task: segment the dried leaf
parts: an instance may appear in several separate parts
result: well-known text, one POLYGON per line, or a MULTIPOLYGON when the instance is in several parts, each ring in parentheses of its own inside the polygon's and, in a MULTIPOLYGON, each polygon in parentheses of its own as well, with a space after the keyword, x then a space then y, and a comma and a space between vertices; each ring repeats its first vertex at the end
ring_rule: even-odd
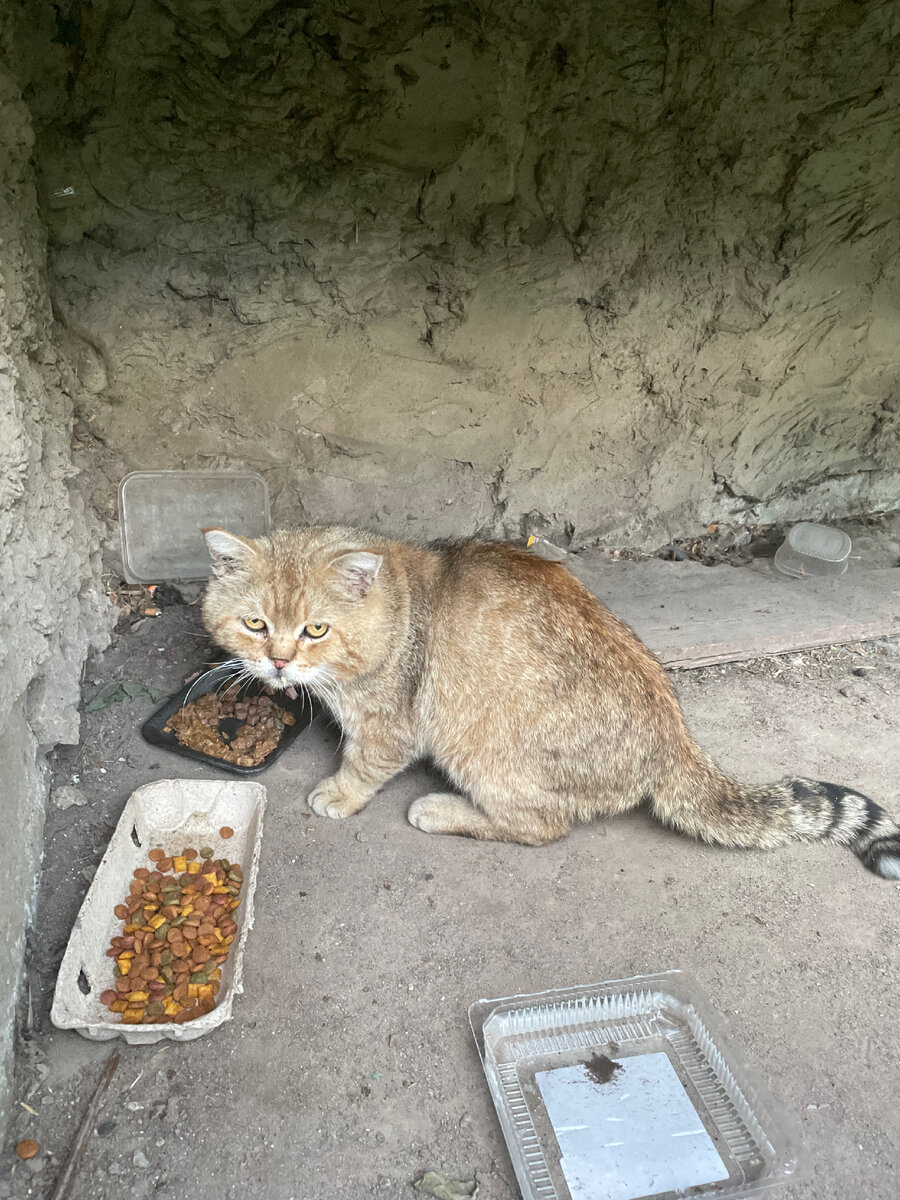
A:
POLYGON ((108 686, 88 701, 85 705, 83 711, 88 712, 100 711, 129 699, 135 699, 142 696, 148 696, 154 704, 164 698, 165 694, 137 681, 126 680, 108 686))
POLYGON ((121 684, 116 684, 104 689, 90 700, 84 707, 85 712, 99 711, 121 702, 127 698, 126 692, 121 684))
POLYGON ((435 1198, 435 1200, 477 1200, 478 1189, 476 1180, 466 1182, 446 1179, 437 1173, 429 1171, 413 1184, 417 1190, 435 1198))

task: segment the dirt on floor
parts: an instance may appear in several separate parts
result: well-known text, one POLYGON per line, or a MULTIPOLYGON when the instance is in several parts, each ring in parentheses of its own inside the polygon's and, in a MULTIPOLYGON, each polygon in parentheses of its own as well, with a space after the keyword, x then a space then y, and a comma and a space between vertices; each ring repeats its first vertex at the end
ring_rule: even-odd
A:
MULTIPOLYGON (((690 841, 655 826, 644 813, 578 828, 558 843, 539 849, 427 836, 405 822, 408 803, 431 786, 424 769, 405 773, 351 821, 332 822, 310 814, 304 796, 332 767, 339 748, 333 731, 317 722, 263 777, 269 799, 253 930, 245 947, 245 993, 236 1002, 234 1020, 197 1043, 118 1047, 122 1056, 68 1200, 191 1196, 196 1200, 361 1200, 416 1195, 410 1184, 428 1170, 479 1183, 479 1200, 512 1200, 519 1194, 467 1023, 467 1006, 476 999, 684 967, 699 980, 748 1058, 798 1123, 814 1163, 812 1179, 782 1193, 797 1200, 894 1200, 900 1166, 896 1095, 900 1050, 894 1029, 900 933, 900 886, 876 879, 839 847, 798 845, 776 852, 727 852, 690 841)), ((15 1115, 0 1166, 0 1197, 49 1197, 111 1046, 53 1029, 48 1016, 56 973, 74 918, 128 795, 144 783, 169 777, 210 778, 215 772, 143 743, 140 722, 210 656, 196 605, 166 603, 160 617, 126 621, 108 651, 87 667, 81 744, 58 752, 45 843, 43 887, 29 953, 30 1008, 20 1046, 15 1115), (41 1153, 24 1164, 12 1152, 21 1137, 39 1141, 41 1153)), ((900 644, 888 641, 679 673, 674 679, 695 734, 723 765, 752 783, 795 772, 853 784, 900 814, 900 644)))

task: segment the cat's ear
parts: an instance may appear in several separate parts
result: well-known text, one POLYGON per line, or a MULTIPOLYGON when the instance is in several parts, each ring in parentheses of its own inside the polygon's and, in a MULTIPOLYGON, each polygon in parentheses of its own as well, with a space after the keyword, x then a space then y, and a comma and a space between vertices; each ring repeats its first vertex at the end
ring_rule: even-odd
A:
POLYGON ((202 530, 212 561, 213 574, 220 578, 234 573, 248 564, 257 552, 252 542, 244 538, 217 527, 210 527, 202 530))
POLYGON ((377 576, 383 561, 382 556, 368 551, 352 551, 339 555, 328 564, 339 580, 343 591, 351 598, 362 599, 367 595, 377 576))

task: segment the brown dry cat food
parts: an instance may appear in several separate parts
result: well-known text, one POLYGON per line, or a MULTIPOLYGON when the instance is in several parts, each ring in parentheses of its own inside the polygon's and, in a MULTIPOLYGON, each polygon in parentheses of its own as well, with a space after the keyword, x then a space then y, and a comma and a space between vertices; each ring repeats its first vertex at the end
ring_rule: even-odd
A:
POLYGON ((211 692, 185 705, 168 719, 163 732, 174 734, 180 744, 199 752, 245 767, 259 766, 278 745, 285 728, 295 723, 295 716, 280 706, 268 694, 241 698, 235 685, 220 695, 211 692), (219 730, 219 722, 226 718, 236 718, 243 722, 229 739, 219 730))
POLYGON ((101 993, 100 1001, 127 1024, 185 1023, 214 1010, 221 983, 221 970, 238 929, 231 915, 239 905, 243 876, 240 866, 225 859, 200 858, 196 850, 187 849, 177 856, 157 858, 152 850, 148 856, 156 869, 137 868, 125 903, 114 908, 117 917, 125 912, 122 936, 113 937, 106 956, 115 959, 115 985, 101 993))

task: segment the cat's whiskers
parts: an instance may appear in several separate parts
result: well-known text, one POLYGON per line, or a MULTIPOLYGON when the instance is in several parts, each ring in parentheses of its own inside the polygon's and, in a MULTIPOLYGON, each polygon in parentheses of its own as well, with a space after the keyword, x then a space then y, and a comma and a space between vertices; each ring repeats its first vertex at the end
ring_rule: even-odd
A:
POLYGON ((312 688, 321 696, 338 722, 340 734, 339 739, 339 746, 343 745, 345 734, 344 727, 345 721, 340 701, 345 700, 343 692, 335 676, 324 668, 320 668, 319 672, 311 684, 312 688))
POLYGON ((237 687, 237 691, 235 697, 236 701, 240 697, 241 693, 254 682, 260 683, 265 682, 251 669, 247 668, 238 675, 234 682, 237 687))
POLYGON ((234 670, 223 678, 218 684, 215 690, 216 696, 221 696, 224 691, 226 694, 233 684, 235 679, 239 676, 239 672, 234 670))
POLYGON ((266 681, 258 675, 256 671, 246 665, 242 665, 242 669, 234 674, 230 679, 226 681, 227 685, 225 690, 228 691, 232 688, 236 689, 234 695, 235 702, 240 696, 242 691, 253 683, 265 685, 266 681))
POLYGON ((308 725, 311 724, 315 716, 314 696, 308 687, 302 683, 292 685, 297 688, 302 699, 302 705, 300 715, 302 717, 306 710, 307 701, 309 703, 310 715, 308 725))
POLYGON ((188 690, 182 703, 182 709, 188 703, 191 695, 194 690, 200 683, 216 673, 225 670, 232 672, 242 664, 242 660, 238 658, 233 658, 214 665, 210 668, 199 675, 197 679, 192 682, 188 690))

